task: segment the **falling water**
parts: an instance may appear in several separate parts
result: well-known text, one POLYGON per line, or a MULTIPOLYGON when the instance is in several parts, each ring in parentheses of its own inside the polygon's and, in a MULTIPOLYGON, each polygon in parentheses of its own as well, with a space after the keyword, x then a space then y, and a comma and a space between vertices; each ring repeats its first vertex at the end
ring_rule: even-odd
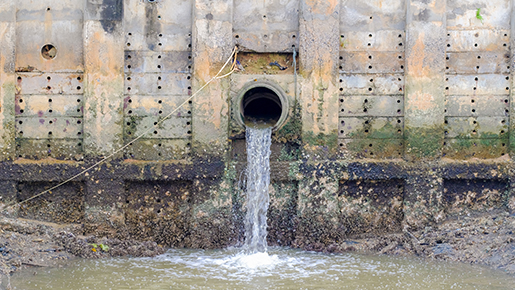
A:
POLYGON ((267 212, 269 204, 269 196, 268 189, 270 182, 270 166, 269 162, 271 139, 271 127, 265 128, 256 128, 246 127, 247 152, 246 191, 246 207, 245 230, 245 240, 246 250, 250 253, 267 252, 267 244, 266 240, 267 232, 267 212))

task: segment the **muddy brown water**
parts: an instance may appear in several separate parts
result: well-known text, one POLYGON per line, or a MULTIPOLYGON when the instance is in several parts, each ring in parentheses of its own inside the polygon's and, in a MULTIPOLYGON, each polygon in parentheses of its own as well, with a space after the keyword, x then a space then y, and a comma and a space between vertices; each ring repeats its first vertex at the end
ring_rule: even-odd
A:
MULTIPOLYGON (((67 289, 259 289, 515 289, 515 278, 503 272, 475 265, 431 261, 414 258, 379 255, 337 254, 325 254, 282 248, 271 248, 268 253, 260 253, 252 255, 241 254, 241 250, 236 248, 221 250, 197 250, 175 249, 153 258, 113 258, 93 260, 80 259, 74 260, 59 268, 31 268, 14 274, 10 279, 12 289, 67 289)), ((6 289, 8 280, 4 278, 1 286, 6 289)))

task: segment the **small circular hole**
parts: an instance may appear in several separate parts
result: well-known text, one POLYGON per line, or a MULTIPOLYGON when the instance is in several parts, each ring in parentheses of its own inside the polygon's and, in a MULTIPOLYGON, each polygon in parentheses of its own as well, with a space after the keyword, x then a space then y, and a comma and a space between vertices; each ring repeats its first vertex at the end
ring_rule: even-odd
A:
POLYGON ((56 47, 54 45, 50 44, 45 44, 41 49, 41 53, 42 57, 48 60, 54 59, 56 57, 57 51, 56 47))

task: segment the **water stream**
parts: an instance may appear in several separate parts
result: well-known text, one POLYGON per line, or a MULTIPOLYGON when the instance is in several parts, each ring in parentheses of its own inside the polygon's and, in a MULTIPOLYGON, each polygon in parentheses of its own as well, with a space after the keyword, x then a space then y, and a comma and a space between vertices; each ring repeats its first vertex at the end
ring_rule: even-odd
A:
POLYGON ((271 128, 255 128, 247 127, 246 133, 247 149, 246 191, 246 207, 245 230, 245 241, 246 251, 250 254, 261 252, 266 253, 267 249, 267 244, 266 240, 267 234, 267 214, 269 203, 269 195, 268 190, 270 183, 270 167, 269 163, 271 139, 271 128))

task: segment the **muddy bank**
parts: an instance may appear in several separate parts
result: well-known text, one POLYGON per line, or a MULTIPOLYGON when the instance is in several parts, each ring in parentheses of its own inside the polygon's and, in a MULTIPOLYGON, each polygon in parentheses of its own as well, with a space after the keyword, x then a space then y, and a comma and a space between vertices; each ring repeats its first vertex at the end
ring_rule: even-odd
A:
POLYGON ((164 248, 151 241, 142 242, 129 239, 125 240, 101 238, 80 235, 83 226, 74 224, 62 225, 52 223, 29 220, 0 217, 0 272, 5 275, 27 267, 56 267, 75 257, 88 258, 114 257, 127 255, 140 257, 145 256, 151 257, 165 252, 164 248))
POLYGON ((455 218, 438 225, 413 232, 407 231, 397 234, 392 234, 378 237, 350 239, 339 243, 326 246, 321 244, 308 245, 303 248, 310 250, 332 252, 346 252, 375 253, 393 255, 414 255, 432 259, 486 265, 515 275, 515 215, 500 211, 473 216, 466 216, 455 218))
MULTIPOLYGON (((361 237, 327 245, 315 243, 301 247, 307 250, 341 253, 349 252, 386 254, 391 255, 415 255, 431 259, 481 264, 515 274, 515 214, 499 211, 473 216, 463 216, 419 231, 385 235, 378 237, 361 237)), ((83 231, 82 225, 65 225, 29 220, 0 217, 0 270, 4 275, 28 267, 56 267, 75 257, 92 258, 124 256, 153 256, 164 253, 165 249, 154 242, 142 242, 130 239, 125 240, 101 238, 80 235, 83 231)))

